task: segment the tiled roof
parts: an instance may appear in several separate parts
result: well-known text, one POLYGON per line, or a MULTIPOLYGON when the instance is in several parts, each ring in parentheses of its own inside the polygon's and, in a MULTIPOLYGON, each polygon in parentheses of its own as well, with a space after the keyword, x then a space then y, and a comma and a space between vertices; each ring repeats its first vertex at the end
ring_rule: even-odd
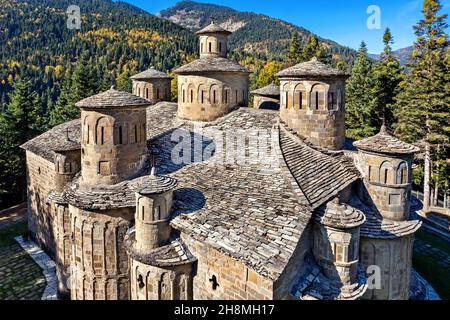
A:
POLYGON ((219 57, 204 57, 182 66, 174 71, 177 74, 202 73, 200 72, 229 72, 248 73, 247 69, 235 62, 225 58, 219 57))
POLYGON ((295 135, 289 132, 281 125, 280 137, 281 147, 285 161, 288 167, 304 195, 304 199, 301 199, 302 203, 310 206, 315 209, 331 199, 337 196, 339 192, 360 178, 360 173, 353 165, 350 160, 340 157, 330 156, 312 148, 306 144, 295 135))
POLYGON ((160 71, 153 69, 155 68, 151 68, 147 70, 146 70, 131 77, 130 78, 134 80, 139 80, 158 79, 172 79, 172 77, 167 74, 160 71))
POLYGON ((54 160, 55 152, 60 152, 76 150, 81 150, 80 142, 81 132, 81 124, 79 119, 77 119, 57 126, 27 142, 20 147, 42 157, 47 160, 53 162, 54 160))
POLYGON ((418 220, 395 221, 384 218, 372 208, 364 204, 357 197, 352 197, 350 203, 350 204, 363 212, 366 217, 366 222, 361 227, 361 237, 380 239, 394 239, 412 234, 418 230, 421 226, 422 222, 418 220))
POLYGON ((347 204, 340 204, 337 198, 329 202, 317 210, 314 216, 315 220, 316 221, 324 225, 331 227, 340 228, 344 229, 357 227, 363 224, 366 220, 364 214, 359 210, 352 207, 347 204))
POLYGON ((419 148, 413 145, 404 142, 394 137, 388 133, 384 124, 377 135, 358 141, 354 142, 354 146, 361 150, 373 152, 377 153, 394 154, 411 154, 419 152, 420 150, 419 148))
POLYGON ((164 176, 152 176, 152 175, 146 179, 140 186, 138 193, 143 195, 147 195, 163 193, 169 191, 173 189, 177 186, 177 180, 170 177, 164 176))
POLYGON ((157 248, 145 253, 137 251, 134 247, 135 239, 135 230, 133 227, 127 234, 125 240, 125 247, 127 252, 131 258, 147 265, 158 267, 170 267, 188 264, 197 260, 191 253, 181 239, 172 240, 170 244, 157 248))
POLYGON ((251 93, 255 95, 270 96, 280 96, 280 87, 277 85, 273 83, 271 83, 271 84, 262 88, 252 91, 251 93))
POLYGON ((198 35, 212 33, 216 33, 231 34, 231 32, 227 30, 226 30, 213 22, 211 22, 211 24, 200 30, 195 33, 198 35))
POLYGON ((87 98, 80 101, 76 103, 76 106, 80 108, 87 108, 98 109, 109 108, 132 107, 145 107, 150 105, 150 102, 142 98, 129 93, 128 92, 118 91, 112 88, 111 89, 93 96, 87 98))
POLYGON ((307 62, 300 63, 296 65, 278 72, 277 75, 279 78, 290 77, 306 77, 304 78, 313 77, 331 77, 348 78, 349 76, 346 72, 333 68, 319 61, 314 57, 313 59, 307 62))

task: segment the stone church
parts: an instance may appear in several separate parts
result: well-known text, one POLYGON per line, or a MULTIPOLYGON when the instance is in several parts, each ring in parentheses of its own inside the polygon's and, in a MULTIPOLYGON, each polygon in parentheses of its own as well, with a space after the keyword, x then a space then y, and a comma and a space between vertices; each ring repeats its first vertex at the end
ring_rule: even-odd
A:
POLYGON ((152 68, 133 77, 133 94, 112 89, 78 102, 82 118, 60 125, 22 145, 26 152, 28 184, 28 222, 31 236, 56 261, 60 296, 77 300, 289 299, 293 300, 414 299, 412 284, 417 280, 411 266, 413 238, 421 223, 409 219, 413 154, 419 149, 392 137, 383 126, 377 135, 354 143, 345 138, 345 85, 348 75, 323 64, 315 59, 281 71, 279 92, 270 87, 270 96, 279 96, 279 110, 248 108, 248 70, 227 58, 227 37, 231 34, 214 23, 198 32, 200 40, 200 58, 174 71, 178 77, 178 103, 170 103, 170 77, 152 68), (245 159, 224 161, 220 158, 238 144, 245 159), (377 287, 370 281, 373 269, 380 276, 377 287), (180 145, 184 155, 190 161, 177 161, 180 145), (265 144, 267 153, 257 151, 265 144))

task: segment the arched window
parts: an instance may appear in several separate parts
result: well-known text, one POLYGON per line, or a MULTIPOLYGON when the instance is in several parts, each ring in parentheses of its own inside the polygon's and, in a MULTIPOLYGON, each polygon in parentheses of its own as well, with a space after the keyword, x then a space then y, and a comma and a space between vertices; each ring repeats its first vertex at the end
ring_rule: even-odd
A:
POLYGON ((206 102, 207 98, 207 88, 204 84, 200 84, 198 88, 197 96, 198 98, 198 103, 204 104, 206 102))
POLYGON ((299 84, 295 87, 294 92, 294 98, 293 105, 294 103, 294 108, 299 109, 303 109, 303 106, 306 106, 306 90, 303 84, 299 84))
POLYGON ((217 85, 212 85, 210 89, 210 99, 212 104, 216 104, 221 102, 221 91, 222 89, 217 85))
POLYGON ((313 87, 313 88, 310 95, 310 107, 312 110, 316 110, 323 109, 325 106, 325 88, 322 84, 318 84, 313 87))
POLYGON ((108 126, 108 122, 106 118, 101 118, 97 121, 96 130, 96 138, 95 140, 97 145, 103 145, 108 142, 107 141, 108 137, 107 138, 108 133, 108 129, 107 131, 108 126))
POLYGON ((401 162, 398 167, 397 172, 396 184, 404 184, 408 183, 408 167, 406 162, 401 162))
POLYGON ((391 175, 392 167, 390 162, 386 161, 382 163, 381 167, 380 165, 379 178, 379 182, 384 184, 388 184, 392 183, 392 179, 391 175))

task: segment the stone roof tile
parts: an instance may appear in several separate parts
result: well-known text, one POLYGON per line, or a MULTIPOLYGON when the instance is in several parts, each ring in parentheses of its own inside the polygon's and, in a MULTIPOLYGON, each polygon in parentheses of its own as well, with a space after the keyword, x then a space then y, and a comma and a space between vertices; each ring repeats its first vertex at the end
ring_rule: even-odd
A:
POLYGON ((80 101, 76 103, 76 106, 80 108, 100 109, 109 108, 132 107, 146 107, 150 105, 150 102, 142 98, 127 92, 119 91, 112 88, 111 89, 93 96, 87 98, 80 101))
POLYGON ((352 144, 357 148, 361 150, 373 152, 377 153, 390 154, 411 154, 419 152, 421 150, 415 146, 402 141, 393 136, 388 133, 384 124, 381 128, 379 133, 374 136, 358 141, 357 141, 352 144))
POLYGON ((346 72, 333 68, 319 61, 314 57, 313 59, 307 62, 300 63, 296 65, 278 72, 277 75, 279 78, 290 77, 296 77, 307 78, 314 77, 312 78, 321 77, 331 77, 348 78, 349 76, 346 72))
POLYGON ((280 96, 280 87, 277 85, 273 83, 271 83, 271 84, 262 88, 261 88, 250 92, 255 95, 268 96, 280 96))
POLYGON ((174 78, 167 74, 157 70, 153 68, 149 68, 151 69, 146 70, 135 75, 131 77, 129 77, 133 80, 140 80, 159 79, 172 79, 174 78))
POLYGON ((354 228, 362 225, 366 220, 365 215, 359 210, 354 208, 347 204, 340 204, 337 198, 329 202, 317 210, 314 216, 315 221, 326 226, 343 229, 354 228))
POLYGON ((202 73, 200 72, 227 72, 248 73, 248 70, 244 67, 235 62, 225 58, 221 57, 204 57, 182 66, 174 71, 177 74, 202 73))
POLYGON ((196 32, 197 36, 198 35, 213 33, 221 33, 229 35, 231 32, 227 30, 226 30, 213 22, 212 21, 209 25, 202 29, 196 32))

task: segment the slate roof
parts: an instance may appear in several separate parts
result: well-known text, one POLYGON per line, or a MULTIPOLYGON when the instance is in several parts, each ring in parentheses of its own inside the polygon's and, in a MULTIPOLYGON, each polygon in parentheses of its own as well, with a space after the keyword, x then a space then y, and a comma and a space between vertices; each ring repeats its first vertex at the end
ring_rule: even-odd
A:
POLYGON ((157 248, 145 253, 137 251, 134 247, 135 239, 135 227, 129 230, 125 238, 125 249, 131 258, 147 265, 158 267, 170 267, 188 264, 196 261, 197 260, 191 253, 181 239, 177 239, 172 241, 167 245, 157 248))
POLYGON ((360 266, 358 267, 357 280, 354 284, 344 285, 338 281, 333 281, 326 277, 321 271, 319 266, 315 262, 311 255, 308 255, 305 260, 306 269, 292 288, 291 292, 292 296, 300 300, 355 300, 363 296, 368 287, 364 270, 360 266))
POLYGON ((204 57, 182 66, 173 71, 177 74, 188 74, 192 73, 213 72, 230 72, 245 73, 249 73, 247 69, 235 62, 225 58, 221 57, 204 57))
POLYGON ((133 80, 141 80, 160 79, 173 79, 173 77, 172 77, 167 74, 157 70, 153 68, 149 68, 149 69, 139 73, 131 77, 129 77, 133 80))
POLYGON ((378 239, 394 239, 412 234, 418 230, 421 226, 422 222, 418 220, 395 221, 384 218, 373 208, 363 203, 356 197, 352 197, 350 203, 354 207, 362 211, 366 217, 366 222, 361 227, 361 235, 362 237, 378 239))
POLYGON ((77 150, 81 150, 80 142, 81 132, 81 124, 79 119, 76 119, 57 126, 21 145, 23 149, 31 152, 49 161, 53 162, 54 160, 55 152, 60 152, 77 150))
POLYGON ((278 72, 277 75, 280 78, 291 77, 298 78, 296 77, 305 78, 320 78, 324 77, 331 78, 348 78, 349 76, 346 72, 333 68, 319 61, 314 57, 313 59, 307 62, 300 63, 296 65, 278 72))
POLYGON ((177 186, 177 180, 170 177, 164 176, 150 176, 141 184, 138 193, 144 195, 158 194, 163 193, 169 191, 173 189, 177 186))
POLYGON ((319 208, 314 216, 315 221, 326 226, 343 229, 355 228, 363 224, 366 220, 364 214, 359 210, 352 207, 347 204, 340 204, 337 198, 329 202, 326 205, 319 208))
POLYGON ((75 105, 80 108, 100 109, 109 108, 132 107, 146 107, 150 105, 150 102, 142 98, 127 92, 119 91, 112 88, 111 89, 93 96, 89 97, 78 102, 75 105))
POLYGON ((277 85, 273 83, 271 83, 271 84, 262 88, 252 91, 250 92, 255 95, 266 96, 280 96, 280 87, 277 85))
POLYGON ((339 192, 360 178, 360 174, 350 161, 344 157, 331 156, 312 148, 299 138, 281 126, 280 134, 281 148, 287 166, 301 189, 303 196, 300 200, 302 204, 311 206, 314 210, 329 200, 337 196, 339 192))
POLYGON ((197 35, 207 34, 214 33, 221 33, 229 35, 231 32, 227 30, 226 30, 213 22, 212 21, 209 25, 202 29, 196 32, 197 35))
POLYGON ((419 152, 420 150, 419 148, 413 145, 404 142, 394 137, 388 133, 386 127, 383 125, 381 128, 379 133, 374 136, 358 141, 353 143, 354 146, 361 150, 378 153, 389 154, 411 154, 419 152))

